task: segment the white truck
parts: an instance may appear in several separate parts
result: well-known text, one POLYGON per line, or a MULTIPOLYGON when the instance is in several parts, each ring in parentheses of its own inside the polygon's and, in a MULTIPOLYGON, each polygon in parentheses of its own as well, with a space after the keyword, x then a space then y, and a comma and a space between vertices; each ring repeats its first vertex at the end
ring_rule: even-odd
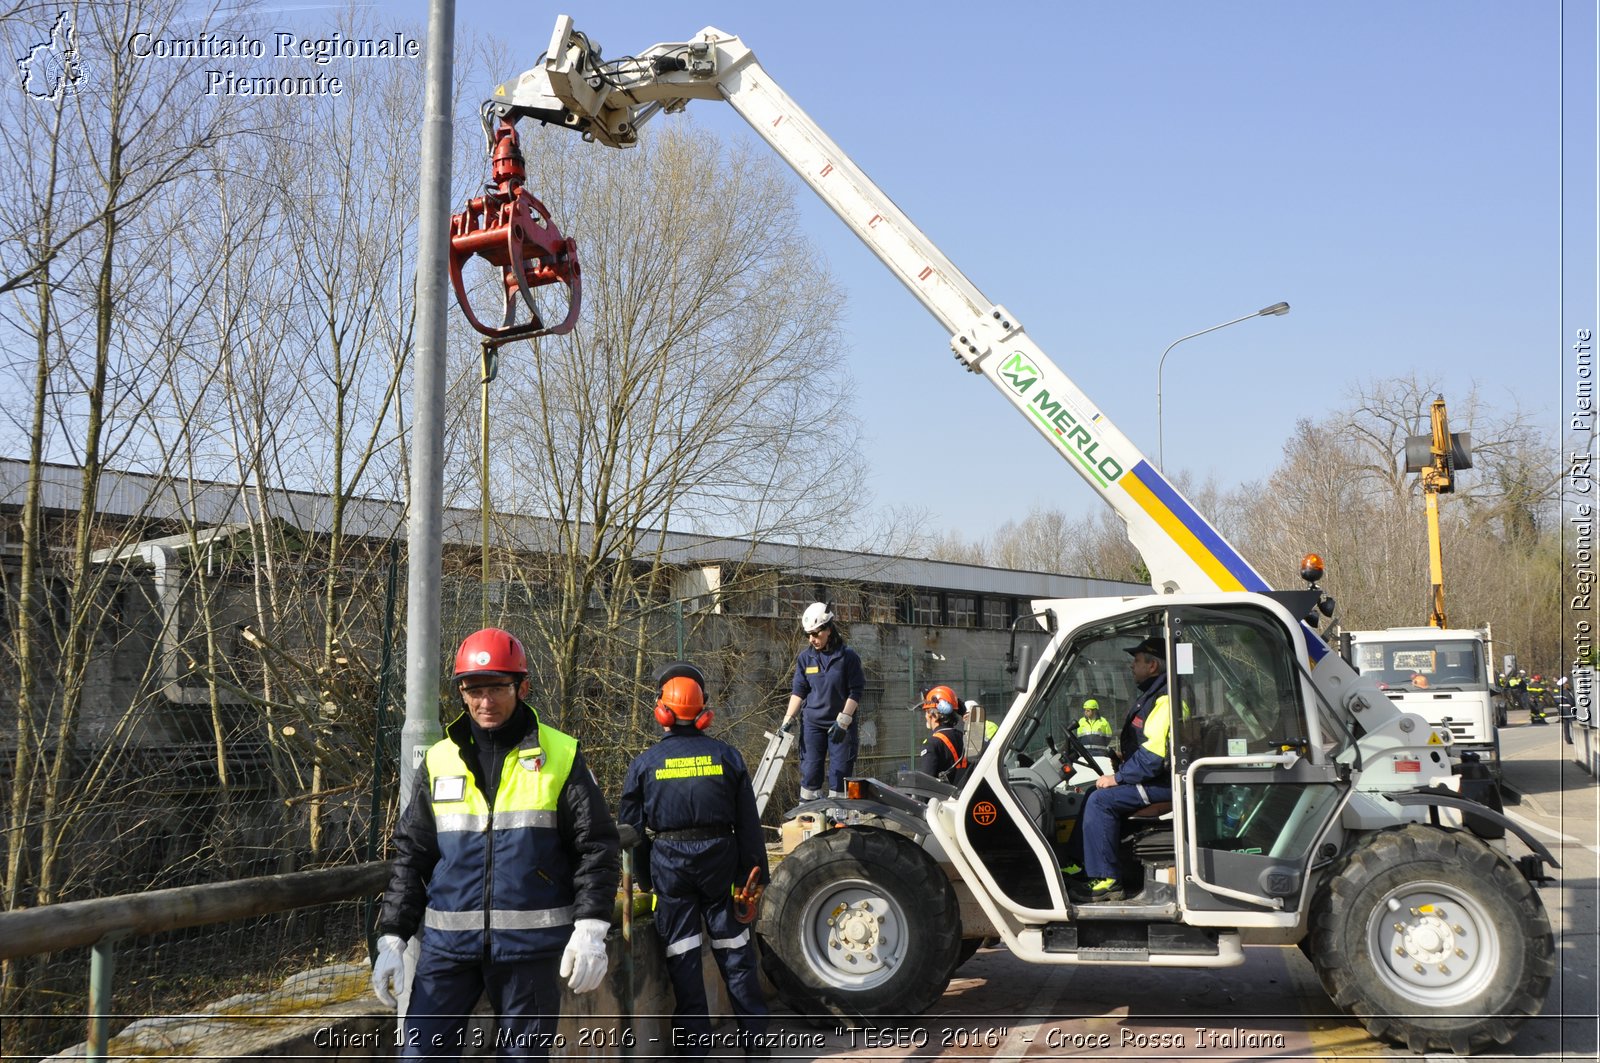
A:
POLYGON ((1402 710, 1415 713, 1449 738, 1454 754, 1470 753, 1480 759, 1497 781, 1502 777, 1498 726, 1504 723, 1504 707, 1491 675, 1493 657, 1492 642, 1486 630, 1440 628, 1422 626, 1348 632, 1349 660, 1359 673, 1376 681, 1384 694, 1402 710))
POLYGON ((767 971, 795 1010, 861 1021, 920 1012, 938 1000, 956 967, 979 941, 996 938, 1028 963, 1219 968, 1241 963, 1246 945, 1303 947, 1331 997, 1376 1035, 1422 1050, 1474 1051, 1506 1043, 1543 1005, 1556 963, 1550 924, 1534 885, 1556 861, 1534 836, 1462 793, 1446 738, 1332 653, 1305 620, 1318 603, 1314 591, 1276 592, 1031 340, 1018 314, 987 299, 773 81, 739 37, 708 27, 686 41, 660 43, 611 61, 563 15, 537 66, 495 89, 484 113, 512 122, 528 116, 616 149, 634 144, 645 121, 699 99, 728 102, 944 325, 960 365, 990 382, 1122 518, 1149 568, 1155 593, 1145 598, 1037 601, 1033 618, 1051 635, 1036 664, 1019 668, 1017 698, 961 787, 849 780, 849 798, 811 803, 828 825, 778 863, 757 925, 767 971), (1102 676, 1127 674, 1125 649, 1152 635, 1165 637, 1172 694, 1184 707, 1173 737, 1171 812, 1130 818, 1123 859, 1127 901, 1074 904, 1062 869, 1064 842, 1086 797, 1065 773, 1088 758, 1070 727, 1085 687, 1131 702, 1132 688, 1101 692, 1102 676), (1501 838, 1516 832, 1531 853, 1513 860, 1501 838))

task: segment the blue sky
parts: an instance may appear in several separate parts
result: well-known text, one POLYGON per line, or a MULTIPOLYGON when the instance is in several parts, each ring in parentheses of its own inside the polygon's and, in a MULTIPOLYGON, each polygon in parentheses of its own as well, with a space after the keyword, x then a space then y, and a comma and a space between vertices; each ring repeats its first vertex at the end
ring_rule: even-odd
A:
MULTIPOLYGON (((492 4, 462 3, 459 24, 499 35, 534 63, 561 9, 614 58, 712 26, 742 36, 770 73, 987 295, 1011 309, 1045 350, 1151 458, 1157 453, 1156 362, 1174 339, 1286 299, 1290 315, 1248 321, 1177 346, 1163 374, 1166 466, 1229 485, 1266 476, 1297 420, 1337 407, 1352 384, 1414 372, 1463 397, 1473 384, 1493 405, 1525 409, 1556 436, 1566 405, 1565 336, 1594 320, 1594 5, 1549 2, 1091 3, 756 4, 662 0, 648 5, 579 3, 519 14, 515 30, 494 30, 492 4), (1561 321, 1562 235, 1566 235, 1567 322, 1561 321), (1567 43, 1567 127, 1562 137, 1563 34, 1567 43), (1561 204, 1564 150, 1568 204, 1561 204)), ((849 295, 842 310, 876 502, 929 506, 939 523, 978 537, 1037 505, 1077 510, 1099 503, 988 385, 956 367, 941 328, 803 187, 810 235, 849 295)), ((693 104, 701 121, 734 134, 742 125, 726 106, 693 104)))
MULTIPOLYGON (((461 0, 458 27, 499 38, 515 58, 506 78, 535 63, 561 10, 614 58, 712 26, 742 36, 774 78, 991 299, 1006 306, 1047 353, 1153 461, 1157 455, 1156 368, 1161 351, 1175 339, 1285 299, 1290 315, 1248 321, 1178 345, 1164 371, 1166 471, 1233 485, 1267 476, 1297 421, 1339 408, 1353 385, 1413 373, 1462 398, 1473 387, 1495 407, 1523 409, 1556 438, 1571 407, 1571 334, 1595 323, 1595 5, 1574 0, 1346 0, 1290 4, 1264 0, 866 3, 817 0, 804 4, 671 0, 519 5, 461 0)), ((1076 512, 1100 505, 1086 486, 985 381, 958 369, 939 325, 797 180, 809 236, 848 296, 840 311, 874 504, 928 507, 936 526, 977 538, 1041 505, 1076 512)), ((729 107, 696 102, 697 119, 720 133, 752 137, 729 107)), ((336 13, 317 4, 277 7, 285 23, 332 26, 336 13)), ((426 0, 376 6, 422 25, 426 0)))

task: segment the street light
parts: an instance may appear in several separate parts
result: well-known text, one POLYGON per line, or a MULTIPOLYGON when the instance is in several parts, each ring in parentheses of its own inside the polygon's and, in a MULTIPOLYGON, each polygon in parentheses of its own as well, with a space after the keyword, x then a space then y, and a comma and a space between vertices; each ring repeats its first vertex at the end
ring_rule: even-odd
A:
POLYGON ((1158 462, 1161 466, 1164 474, 1164 428, 1162 418, 1163 403, 1162 396, 1162 375, 1167 354, 1178 344, 1185 341, 1252 318, 1268 316, 1283 316, 1289 312, 1291 306, 1286 302, 1278 302, 1250 314, 1239 317, 1181 337, 1170 344, 1163 353, 1158 364, 1157 410, 1158 414, 1158 462))

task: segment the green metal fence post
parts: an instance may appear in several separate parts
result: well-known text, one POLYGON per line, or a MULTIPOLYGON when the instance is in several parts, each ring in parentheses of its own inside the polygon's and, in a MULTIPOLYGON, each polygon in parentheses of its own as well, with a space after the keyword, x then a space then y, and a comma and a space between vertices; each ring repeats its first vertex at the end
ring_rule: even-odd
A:
POLYGON ((628 845, 622 849, 622 870, 623 902, 621 917, 622 941, 623 989, 621 1004, 622 1016, 622 1029, 619 1034, 623 1058, 632 1058, 634 1054, 634 1040, 637 1035, 634 1029, 635 1001, 635 969, 633 952, 634 924, 634 846, 628 845))
MULTIPOLYGON (((915 667, 915 656, 909 644, 905 647, 908 663, 908 695, 912 705, 916 705, 919 699, 916 686, 915 667)), ((913 769, 917 767, 918 751, 918 744, 917 723, 920 718, 914 718, 908 728, 910 761, 909 766, 913 769)))
POLYGON ((116 943, 128 936, 126 932, 117 931, 103 936, 92 946, 90 972, 88 1030, 84 1057, 89 1061, 103 1061, 107 1055, 115 962, 116 943))
MULTIPOLYGON (((389 685, 392 657, 399 549, 398 541, 391 539, 388 545, 388 565, 379 682, 374 708, 372 771, 366 856, 368 862, 379 859, 381 810, 383 806, 383 765, 387 734, 386 722, 389 709, 389 685)), ((369 895, 364 904, 364 922, 366 930, 369 959, 376 959, 375 902, 369 895)))

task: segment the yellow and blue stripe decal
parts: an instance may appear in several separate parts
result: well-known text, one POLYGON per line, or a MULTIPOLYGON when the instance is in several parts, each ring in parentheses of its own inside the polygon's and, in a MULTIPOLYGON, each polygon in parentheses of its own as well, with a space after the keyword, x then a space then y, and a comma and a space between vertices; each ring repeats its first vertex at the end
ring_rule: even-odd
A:
MULTIPOLYGON (((1146 512, 1213 582, 1219 590, 1264 593, 1272 589, 1220 534, 1183 499, 1146 460, 1141 460, 1118 481, 1140 508, 1146 512)), ((1308 653, 1314 664, 1329 651, 1320 636, 1302 622, 1307 638, 1308 653)))
POLYGON ((1271 589, 1244 559, 1146 462, 1142 460, 1119 482, 1132 498, 1207 575, 1219 590, 1230 591, 1239 590, 1263 592, 1271 589))

